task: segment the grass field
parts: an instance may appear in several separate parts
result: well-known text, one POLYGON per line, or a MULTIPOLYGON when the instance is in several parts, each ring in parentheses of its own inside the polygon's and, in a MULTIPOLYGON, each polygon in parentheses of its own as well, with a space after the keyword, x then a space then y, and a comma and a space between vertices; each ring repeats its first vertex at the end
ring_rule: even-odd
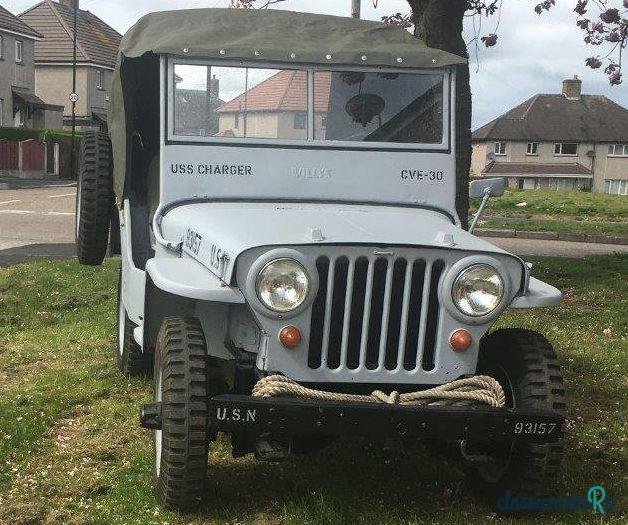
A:
MULTIPOLYGON (((160 510, 151 494, 152 448, 150 434, 137 426, 137 406, 151 397, 150 386, 146 380, 125 378, 115 371, 114 351, 117 260, 98 268, 84 268, 73 262, 41 262, 0 270, 0 525, 106 524, 394 524, 445 523, 462 524, 513 523, 472 498, 457 461, 440 458, 420 444, 339 442, 315 456, 295 457, 282 464, 259 464, 251 458, 234 460, 223 437, 210 454, 210 484, 199 515, 186 517, 160 510)), ((617 507, 602 519, 587 510, 528 517, 521 523, 626 523, 626 458, 628 408, 628 257, 612 256, 579 260, 535 259, 534 273, 563 289, 567 301, 557 310, 509 313, 499 324, 535 328, 545 332, 556 345, 565 372, 569 403, 567 449, 564 472, 555 494, 577 493, 585 496, 589 486, 602 484, 617 507)))
MULTIPOLYGON (((615 235, 628 236, 628 197, 584 192, 564 192, 533 190, 508 190, 503 197, 491 199, 480 224, 483 228, 513 229, 529 231, 549 231, 615 235)), ((471 211, 475 212, 480 200, 472 200, 471 211)))

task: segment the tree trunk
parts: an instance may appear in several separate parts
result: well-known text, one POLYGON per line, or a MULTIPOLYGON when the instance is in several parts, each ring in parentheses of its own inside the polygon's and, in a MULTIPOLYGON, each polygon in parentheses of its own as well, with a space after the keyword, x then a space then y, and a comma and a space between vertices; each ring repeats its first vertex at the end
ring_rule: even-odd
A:
MULTIPOLYGON (((464 14, 467 8, 467 0, 407 0, 411 7, 415 21, 415 35, 425 41, 428 46, 447 51, 468 58, 468 51, 462 34, 464 14)), ((471 162, 471 121, 472 101, 469 66, 465 64, 457 67, 456 126, 456 207, 464 229, 468 227, 468 187, 471 162)))

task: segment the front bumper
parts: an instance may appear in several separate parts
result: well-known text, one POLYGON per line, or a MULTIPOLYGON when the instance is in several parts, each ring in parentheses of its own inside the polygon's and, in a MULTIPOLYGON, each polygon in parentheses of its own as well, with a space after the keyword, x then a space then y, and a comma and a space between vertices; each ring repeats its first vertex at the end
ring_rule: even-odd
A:
MULTIPOLYGON (((251 436, 289 437, 314 434, 335 436, 398 437, 441 439, 448 441, 517 441, 537 443, 557 442, 563 435, 563 418, 554 413, 504 408, 420 406, 408 406, 380 404, 323 402, 288 398, 265 399, 239 395, 220 395, 212 398, 209 403, 209 425, 212 430, 230 433, 245 433, 251 436)), ((141 424, 147 428, 161 428, 160 405, 145 405, 142 411, 141 424)))

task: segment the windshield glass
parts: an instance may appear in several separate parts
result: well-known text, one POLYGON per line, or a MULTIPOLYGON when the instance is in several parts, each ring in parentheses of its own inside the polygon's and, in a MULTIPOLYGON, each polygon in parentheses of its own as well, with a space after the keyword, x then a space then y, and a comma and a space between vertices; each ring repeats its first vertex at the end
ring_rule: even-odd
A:
POLYGON ((321 124, 314 127, 316 140, 362 141, 400 143, 441 143, 443 136, 443 77, 439 74, 364 73, 347 71, 321 72, 316 71, 314 85, 316 122, 321 124))
POLYGON ((442 144, 444 135, 443 103, 444 73, 404 73, 276 69, 244 67, 175 64, 173 78, 174 101, 172 134, 182 137, 214 137, 238 139, 280 139, 296 141, 401 143, 399 144, 442 144))

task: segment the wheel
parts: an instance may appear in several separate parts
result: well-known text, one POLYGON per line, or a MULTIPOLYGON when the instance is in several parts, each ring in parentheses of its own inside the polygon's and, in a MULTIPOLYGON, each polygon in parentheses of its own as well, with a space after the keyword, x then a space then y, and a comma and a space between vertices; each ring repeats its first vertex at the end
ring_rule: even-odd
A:
MULTIPOLYGON (((550 411, 564 417, 566 405, 561 369, 551 344, 540 334, 532 331, 517 329, 504 329, 493 332, 482 340, 478 365, 479 373, 485 373, 498 379, 505 389, 509 405, 517 408, 550 411)), ((563 442, 549 444, 511 443, 483 443, 469 444, 466 457, 483 458, 479 461, 472 461, 469 471, 471 487, 494 506, 508 489, 515 496, 547 495, 559 472, 563 453, 563 442)))
POLYGON ((155 463, 154 473, 156 498, 165 508, 191 512, 197 508, 204 490, 208 459, 208 361, 205 337, 199 321, 193 318, 181 318, 174 317, 164 319, 159 332, 155 354, 154 374, 155 402, 162 402, 162 429, 155 431, 154 441, 155 463))
POLYGON ((141 346, 136 343, 134 336, 134 330, 137 326, 129 318, 122 300, 122 273, 120 272, 118 288, 118 334, 117 357, 117 364, 120 371, 128 375, 147 375, 151 372, 152 358, 150 352, 143 352, 141 346))
POLYGON ((106 133, 89 131, 85 133, 80 150, 75 223, 77 254, 79 262, 86 265, 98 265, 103 263, 107 250, 113 205, 112 157, 110 140, 106 133))

